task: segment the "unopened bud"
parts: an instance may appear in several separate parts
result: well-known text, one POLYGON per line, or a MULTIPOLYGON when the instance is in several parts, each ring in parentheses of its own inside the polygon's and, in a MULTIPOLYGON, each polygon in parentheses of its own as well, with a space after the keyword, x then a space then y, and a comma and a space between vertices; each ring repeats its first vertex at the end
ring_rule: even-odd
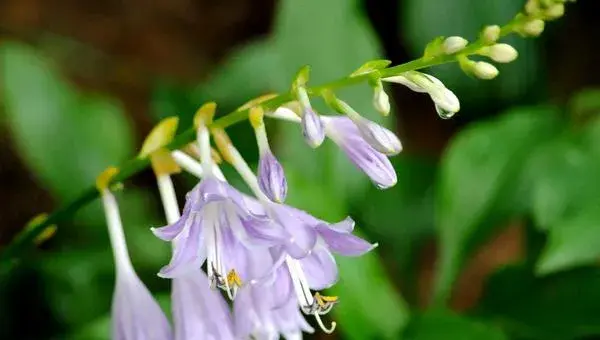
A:
POLYGON ((382 115, 387 116, 390 111, 390 104, 389 97, 384 90, 380 80, 378 84, 374 89, 373 104, 377 111, 381 113, 382 115))
POLYGON ((497 25, 489 25, 491 26, 486 26, 483 30, 481 34, 481 38, 485 44, 492 44, 496 42, 499 38, 500 36, 501 28, 497 25))
POLYGON ((563 16, 565 11, 565 7, 564 4, 560 3, 555 3, 547 8, 544 12, 544 15, 546 19, 551 20, 559 18, 563 16))
POLYGON ((443 48, 444 53, 449 54, 453 54, 460 51, 466 47, 468 43, 469 42, 465 39, 459 36, 453 36, 449 37, 444 40, 442 50, 443 48))
POLYGON ((498 74, 499 72, 497 68, 493 65, 489 63, 480 61, 476 62, 474 62, 472 70, 473 70, 473 74, 477 77, 481 79, 488 80, 495 78, 498 74))
POLYGON ((528 36, 535 37, 539 36, 543 31, 545 26, 545 24, 543 20, 539 19, 535 19, 527 22, 522 26, 522 33, 528 36))
POLYGON ((539 0, 528 0, 526 4, 525 5, 525 12, 529 15, 536 15, 540 10, 539 0))
POLYGON ((323 142, 325 137, 325 132, 323 124, 318 114, 314 112, 313 108, 307 107, 309 108, 303 108, 303 113, 301 122, 303 135, 305 140, 307 144, 313 148, 320 146, 323 142))
POLYGON ((497 62, 504 63, 508 63, 513 61, 517 58, 518 54, 517 50, 509 44, 501 43, 499 44, 495 44, 491 46, 485 47, 480 50, 480 54, 485 55, 489 57, 493 60, 497 62))
POLYGON ((354 123, 359 130, 362 136, 367 143, 376 150, 386 155, 396 155, 402 151, 402 146, 400 141, 394 133, 384 127, 357 114, 349 117, 354 123))

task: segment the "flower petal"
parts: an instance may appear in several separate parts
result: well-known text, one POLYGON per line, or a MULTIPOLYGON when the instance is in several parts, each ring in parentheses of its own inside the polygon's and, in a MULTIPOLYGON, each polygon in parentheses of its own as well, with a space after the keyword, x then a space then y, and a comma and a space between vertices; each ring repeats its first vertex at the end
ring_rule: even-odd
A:
POLYGON ((188 226, 176 238, 174 243, 174 252, 171 260, 169 264, 161 269, 158 275, 164 278, 172 278, 190 271, 200 268, 206 258, 204 243, 204 233, 202 233, 202 226, 200 222, 190 221, 188 226))
POLYGON ((272 212, 272 216, 276 222, 286 230, 289 237, 284 240, 285 247, 290 256, 297 258, 301 258, 309 254, 315 245, 317 240, 317 234, 315 230, 312 226, 307 224, 302 220, 297 217, 292 209, 285 205, 274 203, 270 206, 272 212))
POLYGON ((333 256, 324 246, 317 246, 311 253, 310 255, 299 260, 307 280, 309 287, 314 290, 320 290, 328 288, 335 284, 338 278, 338 272, 337 265, 333 256))
POLYGON ((344 231, 340 231, 323 224, 317 228, 318 233, 325 242, 330 250, 344 256, 360 256, 373 249, 378 245, 376 244, 371 244, 363 239, 344 231))

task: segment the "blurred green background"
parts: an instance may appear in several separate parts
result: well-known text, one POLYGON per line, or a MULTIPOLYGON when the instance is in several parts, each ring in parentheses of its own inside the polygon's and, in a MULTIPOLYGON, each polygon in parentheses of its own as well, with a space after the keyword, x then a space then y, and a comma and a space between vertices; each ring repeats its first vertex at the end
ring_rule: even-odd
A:
MULTIPOLYGON (((460 97, 462 109, 452 121, 438 118, 428 97, 399 86, 387 88, 394 102, 393 118, 381 119, 371 107, 371 91, 365 84, 339 92, 361 113, 398 131, 406 150, 393 160, 399 176, 398 186, 386 191, 376 190, 330 141, 315 151, 304 145, 297 127, 269 121, 271 140, 289 178, 289 202, 331 222, 350 213, 365 236, 381 245, 374 253, 358 259, 338 259, 342 277, 334 292, 342 298, 332 316, 340 329, 335 334, 306 336, 315 339, 558 339, 600 339, 600 102, 599 31, 597 25, 598 1, 584 0, 568 6, 566 17, 549 24, 541 39, 506 39, 520 51, 519 60, 499 67, 500 77, 488 82, 464 76, 455 64, 429 69, 460 97)), ((222 115, 261 93, 287 91, 295 71, 304 64, 312 65, 312 85, 344 77, 368 59, 385 58, 401 63, 418 57, 428 41, 439 35, 461 35, 473 41, 483 25, 507 23, 524 5, 521 0, 326 0, 132 1, 0 0, 0 247, 8 243, 35 214, 51 211, 89 186, 100 171, 134 156, 145 135, 159 119, 177 114, 186 128, 197 107, 207 100, 217 101, 222 115)), ((101 208, 97 201, 60 226, 56 236, 26 254, 18 266, 0 274, 0 339, 107 339, 114 277, 111 253, 101 208)), ((154 275, 170 256, 169 246, 155 238, 147 228, 164 224, 160 202, 150 170, 126 182, 118 196, 131 255, 139 274, 168 310, 169 282, 154 275)), ((255 138, 246 122, 230 129, 233 139, 251 163, 256 164, 255 138)), ((180 199, 194 185, 194 178, 182 174, 175 179, 180 199)), ((245 189, 234 172, 226 166, 225 173, 238 188, 245 189)))

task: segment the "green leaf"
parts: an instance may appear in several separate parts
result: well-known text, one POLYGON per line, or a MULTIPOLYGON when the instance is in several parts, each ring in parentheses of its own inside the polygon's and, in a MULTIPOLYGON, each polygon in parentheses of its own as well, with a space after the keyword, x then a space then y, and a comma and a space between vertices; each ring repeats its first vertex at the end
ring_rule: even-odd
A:
POLYGON ((384 60, 379 59, 375 60, 367 61, 356 70, 349 75, 353 77, 356 76, 373 72, 385 68, 391 64, 391 60, 384 60))
POLYGON ((562 126, 555 111, 548 108, 530 108, 515 110, 491 121, 476 124, 462 131, 452 142, 449 149, 443 157, 437 187, 437 224, 440 235, 441 254, 434 294, 437 302, 443 302, 448 299, 452 284, 465 258, 477 243, 491 234, 499 222, 507 219, 516 213, 525 211, 527 207, 523 201, 525 186, 520 181, 526 161, 533 150, 553 136, 562 126))
POLYGON ((533 217, 536 227, 546 230, 552 228, 562 220, 575 213, 581 208, 597 197, 600 188, 600 184, 596 179, 600 169, 600 160, 591 152, 589 143, 581 133, 569 131, 558 139, 539 149, 532 157, 532 207, 533 217))
POLYGON ((1 69, 0 86, 5 102, 6 119, 21 156, 39 179, 54 193, 62 199, 71 198, 93 182, 96 176, 109 165, 118 164, 132 154, 133 146, 132 134, 122 108, 119 104, 101 96, 80 94, 62 79, 50 63, 37 55, 36 51, 29 47, 16 43, 4 42, 0 48, 1 69))
POLYGON ((556 223, 549 232, 549 236, 548 241, 537 264, 536 273, 544 275, 580 265, 596 263, 600 257, 600 210, 600 200, 596 200, 596 202, 587 206, 583 207, 573 216, 565 219, 556 223))
POLYGON ((600 334, 600 272, 599 268, 589 268, 566 272, 536 279, 532 270, 524 266, 510 266, 496 273, 488 279, 478 310, 478 314, 487 317, 492 318, 511 334, 517 338, 524 339, 554 340, 577 339, 600 334))
POLYGON ((497 327, 477 320, 455 314, 449 311, 440 311, 432 311, 416 316, 411 322, 402 337, 403 340, 444 340, 448 339, 457 340, 505 340, 509 338, 497 327))

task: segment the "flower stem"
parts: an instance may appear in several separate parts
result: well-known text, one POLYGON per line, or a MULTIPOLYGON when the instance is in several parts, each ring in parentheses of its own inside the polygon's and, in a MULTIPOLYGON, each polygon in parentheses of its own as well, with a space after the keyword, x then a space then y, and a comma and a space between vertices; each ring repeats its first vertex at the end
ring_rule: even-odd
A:
MULTIPOLYGON (((49 226, 65 221, 80 209, 99 197, 99 193, 93 185, 75 199, 56 210, 45 219, 19 233, 12 242, 4 248, 0 254, 0 262, 16 259, 34 240, 39 235, 49 226)), ((424 58, 424 57, 399 65, 379 70, 382 77, 388 77, 407 72, 447 63, 456 62, 459 55, 440 55, 434 57, 424 58)), ((326 90, 335 90, 364 82, 369 80, 369 73, 355 76, 349 76, 315 87, 307 88, 308 95, 319 96, 326 90)), ((112 179, 111 184, 115 184, 124 181, 145 169, 150 165, 149 158, 133 158, 122 165, 118 174, 112 179)), ((208 128, 221 128, 223 129, 248 119, 249 110, 245 108, 236 110, 215 120, 208 128)), ((177 136, 167 147, 170 150, 177 150, 194 140, 196 133, 195 128, 191 127, 177 136)), ((274 110, 278 107, 294 99, 291 93, 283 93, 259 104, 266 110, 274 110)), ((478 39, 461 51, 460 55, 467 55, 476 53, 485 44, 478 39)), ((500 36, 505 36, 513 32, 513 28, 520 22, 517 16, 506 25, 502 27, 500 36)))

